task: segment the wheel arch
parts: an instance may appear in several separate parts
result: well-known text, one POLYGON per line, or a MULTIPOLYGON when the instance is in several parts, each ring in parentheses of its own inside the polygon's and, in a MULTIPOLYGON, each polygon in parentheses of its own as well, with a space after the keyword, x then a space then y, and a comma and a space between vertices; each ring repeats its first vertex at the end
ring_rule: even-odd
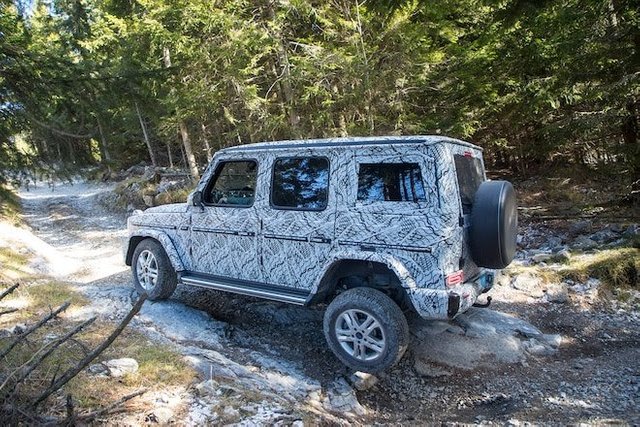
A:
POLYGON ((130 236, 128 242, 125 257, 125 261, 126 265, 131 266, 133 256, 135 249, 140 242, 148 238, 155 240, 162 246, 176 272, 182 271, 186 270, 173 243, 169 236, 165 233, 154 230, 144 230, 137 230, 136 233, 130 236))
MULTIPOLYGON (((335 294, 342 279, 353 277, 388 275, 390 279, 389 283, 384 284, 394 291, 395 295, 390 295, 398 305, 402 306, 406 305, 408 296, 405 290, 416 287, 415 282, 402 262, 394 257, 382 254, 370 254, 344 253, 335 257, 326 264, 313 287, 307 304, 312 305, 330 300, 335 294)), ((377 284, 364 284, 360 285, 355 284, 351 287, 364 287, 381 288, 377 284)))

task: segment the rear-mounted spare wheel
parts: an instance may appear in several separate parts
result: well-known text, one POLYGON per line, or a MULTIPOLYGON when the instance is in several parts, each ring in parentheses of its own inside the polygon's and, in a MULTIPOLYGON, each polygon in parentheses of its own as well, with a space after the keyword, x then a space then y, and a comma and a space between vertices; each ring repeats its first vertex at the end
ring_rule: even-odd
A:
POLYGON ((479 187, 475 195, 471 215, 470 244, 473 260, 478 266, 495 269, 505 268, 513 259, 516 251, 517 227, 517 208, 515 192, 511 183, 504 181, 485 181, 479 187))

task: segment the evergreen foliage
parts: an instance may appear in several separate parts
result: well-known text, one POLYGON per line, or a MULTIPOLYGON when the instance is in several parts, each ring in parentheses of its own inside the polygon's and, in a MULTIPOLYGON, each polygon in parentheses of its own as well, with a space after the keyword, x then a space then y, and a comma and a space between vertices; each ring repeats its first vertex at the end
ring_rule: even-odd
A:
POLYGON ((23 168, 96 165, 124 167, 143 161, 190 166, 193 174, 220 147, 267 140, 355 135, 422 134, 440 133, 473 141, 489 149, 489 162, 523 172, 549 162, 615 166, 640 174, 640 7, 632 0, 443 0, 439 2, 390 0, 379 2, 356 0, 315 1, 311 0, 60 0, 27 2, 0 0, 0 170, 4 179, 23 168))

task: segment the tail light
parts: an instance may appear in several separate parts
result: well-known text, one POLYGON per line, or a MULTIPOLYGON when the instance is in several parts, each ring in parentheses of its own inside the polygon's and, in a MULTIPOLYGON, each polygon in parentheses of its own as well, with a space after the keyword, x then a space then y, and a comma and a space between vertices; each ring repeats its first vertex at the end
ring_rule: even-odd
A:
POLYGON ((447 287, 452 287, 463 283, 464 281, 464 274, 462 270, 459 270, 455 272, 446 276, 445 280, 447 287))

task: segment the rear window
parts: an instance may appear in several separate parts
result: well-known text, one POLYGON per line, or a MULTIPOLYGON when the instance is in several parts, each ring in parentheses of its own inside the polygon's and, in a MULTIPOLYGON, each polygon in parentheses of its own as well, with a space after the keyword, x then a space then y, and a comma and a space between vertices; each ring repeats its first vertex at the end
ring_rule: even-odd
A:
POLYGON ((421 174, 419 164, 415 163, 386 163, 370 164, 364 163, 359 165, 357 200, 373 202, 378 201, 407 202, 415 202, 426 201, 426 196, 421 174))
POLYGON ((482 163, 479 158, 461 155, 454 155, 457 176, 459 189, 463 211, 466 214, 471 212, 471 210, 476 192, 484 179, 484 176, 482 163))

